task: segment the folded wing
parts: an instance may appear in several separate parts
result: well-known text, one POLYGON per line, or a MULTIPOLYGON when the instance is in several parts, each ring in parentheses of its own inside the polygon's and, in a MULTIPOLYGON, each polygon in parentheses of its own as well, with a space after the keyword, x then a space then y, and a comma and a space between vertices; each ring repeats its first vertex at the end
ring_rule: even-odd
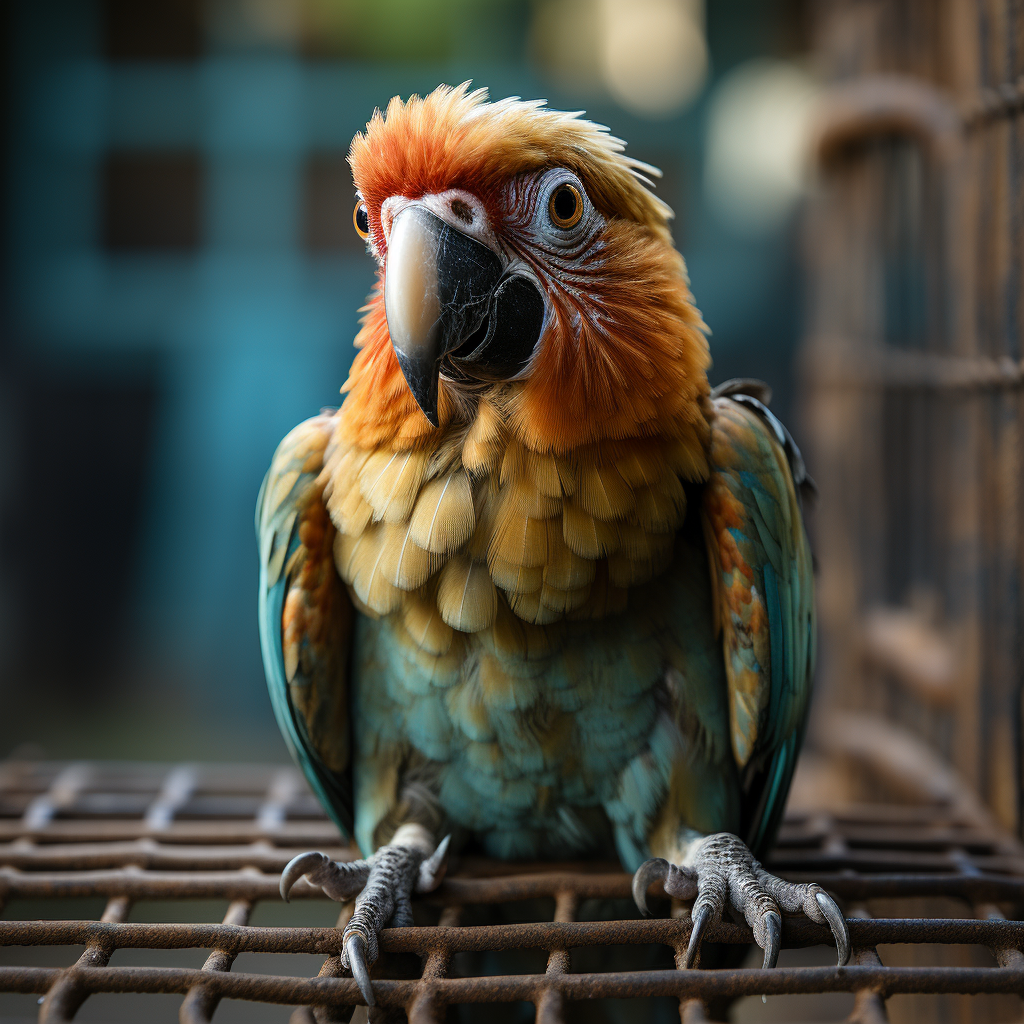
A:
POLYGON ((754 852, 760 856, 774 836, 785 803, 805 725, 815 654, 815 628, 812 562, 797 491, 804 469, 792 441, 774 416, 757 400, 740 395, 716 398, 712 436, 711 475, 704 493, 702 512, 713 582, 716 628, 721 634, 726 669, 731 743, 742 781, 742 835, 754 852))
POLYGON ((322 803, 345 834, 350 837, 354 821, 350 760, 350 713, 348 680, 353 616, 351 601, 335 569, 333 554, 335 531, 324 504, 321 472, 333 422, 331 416, 319 416, 300 424, 281 442, 263 484, 257 504, 256 527, 260 559, 259 607, 258 614, 263 662, 275 716, 292 755, 322 803))

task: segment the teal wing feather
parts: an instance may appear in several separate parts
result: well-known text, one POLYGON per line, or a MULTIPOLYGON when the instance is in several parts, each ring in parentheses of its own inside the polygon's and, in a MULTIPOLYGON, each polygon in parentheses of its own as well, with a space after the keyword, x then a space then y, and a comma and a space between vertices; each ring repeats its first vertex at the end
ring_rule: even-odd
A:
POLYGON ((783 811, 805 727, 815 655, 815 626, 812 560, 802 519, 799 489, 804 482, 802 461, 786 430, 760 402, 745 395, 715 398, 710 477, 704 491, 702 512, 712 577, 716 627, 721 634, 726 672, 732 752, 740 772, 742 835, 756 855, 762 855, 774 838, 783 811))
POLYGON ((259 494, 256 516, 260 569, 258 617, 263 662, 274 713, 291 754, 321 802, 346 836, 351 836, 353 826, 348 679, 353 618, 351 601, 337 573, 333 559, 334 528, 324 506, 321 473, 333 419, 325 415, 301 423, 281 442, 259 494))

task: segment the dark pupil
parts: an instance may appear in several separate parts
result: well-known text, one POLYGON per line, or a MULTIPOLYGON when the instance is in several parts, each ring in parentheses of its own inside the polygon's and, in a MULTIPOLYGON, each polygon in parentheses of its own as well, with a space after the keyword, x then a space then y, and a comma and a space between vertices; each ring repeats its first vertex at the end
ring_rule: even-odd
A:
POLYGON ((573 191, 568 187, 562 186, 556 192, 554 199, 553 208, 556 216, 559 220, 568 221, 574 217, 577 209, 577 198, 573 191))
POLYGON ((359 231, 367 234, 369 230, 368 215, 367 211, 364 206, 360 206, 357 211, 356 216, 356 221, 359 231))

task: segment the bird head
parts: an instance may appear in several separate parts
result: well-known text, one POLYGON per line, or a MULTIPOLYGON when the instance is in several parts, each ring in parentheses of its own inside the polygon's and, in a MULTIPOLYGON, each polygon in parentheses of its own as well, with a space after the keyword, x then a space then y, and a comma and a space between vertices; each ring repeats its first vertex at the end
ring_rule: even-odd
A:
POLYGON ((485 91, 462 86, 390 103, 354 140, 349 157, 357 191, 354 224, 380 265, 380 284, 368 307, 348 388, 347 416, 366 444, 418 444, 452 425, 471 421, 481 402, 489 403, 530 448, 563 452, 585 443, 669 431, 674 420, 700 420, 707 397, 707 347, 699 314, 692 305, 683 261, 672 245, 668 224, 672 211, 647 188, 654 169, 624 156, 622 142, 579 115, 551 110, 538 101, 506 100, 488 103, 485 91))

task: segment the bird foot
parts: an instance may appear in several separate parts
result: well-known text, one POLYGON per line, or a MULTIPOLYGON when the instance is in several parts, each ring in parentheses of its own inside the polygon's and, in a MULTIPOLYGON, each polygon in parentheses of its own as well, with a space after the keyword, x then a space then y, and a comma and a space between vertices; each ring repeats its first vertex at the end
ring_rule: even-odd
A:
POLYGON ((691 912, 692 929, 685 958, 685 967, 690 968, 698 961, 702 941, 708 925, 720 921, 727 902, 745 918, 759 947, 764 950, 764 968, 775 967, 781 947, 781 914, 803 913, 814 922, 829 926, 836 942, 839 966, 846 965, 850 955, 850 943, 847 925, 839 908, 819 885, 787 882, 767 872, 738 837, 728 833, 717 833, 697 840, 688 848, 685 865, 676 865, 656 857, 642 864, 633 878, 633 893, 637 906, 645 916, 649 916, 646 897, 650 882, 661 880, 667 895, 694 903, 691 912))
POLYGON ((334 862, 325 854, 314 852, 301 854, 291 860, 283 871, 279 889, 286 902, 289 892, 302 875, 332 899, 341 902, 356 897, 355 909, 342 934, 342 966, 351 971, 368 1006, 375 1005, 368 969, 378 958, 378 933, 387 926, 404 927, 413 924, 411 897, 413 892, 428 892, 437 887, 445 874, 450 836, 445 838, 431 851, 432 844, 425 830, 417 826, 404 826, 396 834, 392 842, 376 851, 371 858, 350 862, 334 862))

